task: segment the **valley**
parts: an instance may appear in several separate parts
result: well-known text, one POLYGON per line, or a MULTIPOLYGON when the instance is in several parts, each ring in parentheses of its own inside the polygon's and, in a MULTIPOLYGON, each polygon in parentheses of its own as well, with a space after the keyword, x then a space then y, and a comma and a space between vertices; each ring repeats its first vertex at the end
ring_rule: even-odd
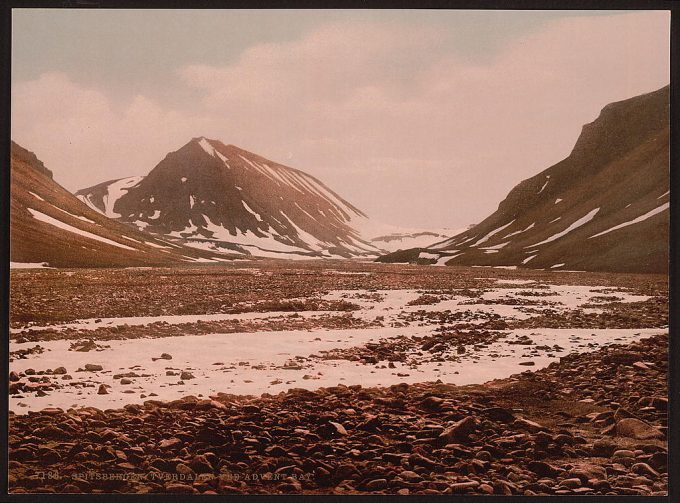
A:
POLYGON ((257 260, 229 264, 166 268, 13 270, 11 283, 10 374, 11 440, 22 447, 11 451, 13 491, 86 490, 92 482, 76 475, 86 469, 128 474, 106 488, 124 492, 350 492, 527 494, 656 494, 666 482, 659 454, 663 449, 665 414, 623 390, 633 386, 659 401, 664 397, 664 380, 654 377, 666 371, 667 277, 654 275, 512 270, 487 267, 437 267, 352 261, 300 262, 257 260), (629 415, 637 417, 657 433, 645 439, 601 432, 629 415), (592 387, 583 373, 568 370, 591 360, 607 378, 592 387), (309 449, 332 449, 321 459, 295 452, 291 435, 306 436, 309 449), (87 443, 105 434, 111 440, 111 457, 88 454, 87 443), (443 441, 444 432, 467 416, 475 427, 443 441), (519 478, 498 470, 504 458, 513 459, 519 478), (54 463, 59 463, 61 476, 56 481, 39 478, 54 463), (625 449, 633 451, 631 462, 606 457, 625 449), (591 465, 588 477, 580 475, 574 457, 591 465), (212 427, 219 416, 226 422, 222 439, 212 427), (652 472, 640 473, 632 461, 652 463, 652 472), (513 440, 515 447, 495 441, 491 431, 513 440), (192 431, 194 427, 214 431, 207 438, 192 431), (174 455, 169 462, 154 461, 162 453, 174 455), (271 479, 243 480, 255 472, 271 479), (350 470, 334 483, 334 470, 350 470), (373 448, 357 451, 357 444, 368 441, 373 448), (546 384, 559 375, 559 387, 546 384), (538 454, 548 468, 535 465, 538 454), (618 385, 607 388, 607 379, 615 379, 618 385), (194 422, 180 418, 191 412, 194 422), (634 489, 626 480, 637 477, 634 489), (96 417, 107 417, 98 428, 96 417))

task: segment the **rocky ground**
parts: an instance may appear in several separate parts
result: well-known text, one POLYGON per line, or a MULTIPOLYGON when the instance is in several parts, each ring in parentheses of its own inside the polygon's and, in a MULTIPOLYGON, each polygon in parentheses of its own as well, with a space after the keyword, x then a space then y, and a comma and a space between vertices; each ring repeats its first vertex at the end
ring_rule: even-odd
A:
MULTIPOLYGON (((32 325, 48 325, 90 318, 234 313, 256 311, 300 311, 320 309, 352 310, 353 298, 346 304, 319 303, 315 298, 320 292, 338 290, 420 289, 432 291, 456 291, 458 295, 468 295, 472 301, 487 289, 495 286, 495 280, 532 280, 539 283, 590 285, 618 288, 631 288, 642 295, 667 297, 668 279, 663 275, 619 274, 455 267, 426 267, 410 265, 326 261, 290 263, 273 261, 255 261, 217 267, 169 268, 42 270, 12 270, 10 284, 12 301, 10 321, 11 327, 29 330, 32 325)), ((534 293, 527 300, 551 302, 551 296, 539 297, 534 293)), ((657 313, 647 313, 656 324, 639 326, 655 326, 659 322, 657 313)), ((533 304, 526 307, 547 307, 533 304)), ((419 301, 424 304, 428 302, 426 298, 419 301)), ((664 317, 668 308, 663 306, 664 317)))
POLYGON ((334 493, 556 495, 661 495, 667 492, 667 336, 658 336, 625 346, 613 345, 594 352, 568 355, 546 368, 481 385, 457 387, 440 383, 400 384, 388 388, 336 387, 309 391, 301 389, 257 398, 219 394, 208 398, 191 396, 172 402, 147 401, 116 410, 78 409, 51 409, 10 416, 9 488, 11 492, 334 493))
POLYGON ((624 345, 653 329, 664 334, 668 323, 668 284, 665 276, 373 264, 347 261, 340 263, 288 263, 257 261, 219 267, 11 271, 10 387, 11 400, 9 482, 11 492, 231 493, 546 494, 664 494, 667 487, 667 334, 624 345), (195 363, 198 353, 182 355, 183 346, 167 347, 189 335, 212 341, 211 337, 264 336, 291 331, 310 343, 321 340, 328 329, 336 336, 318 350, 296 345, 285 365, 267 354, 261 362, 223 352, 210 359, 209 372, 195 363), (500 380, 464 387, 432 381, 440 377, 450 384, 460 375, 490 362, 506 358, 520 358, 519 367, 478 381, 527 369, 531 370, 500 380), (123 341, 141 344, 164 337, 162 350, 116 359, 123 341), (239 381, 263 380, 267 393, 260 396, 230 395, 216 391, 241 393, 239 381), (570 329, 564 348, 540 338, 550 329, 570 329), (355 374, 330 379, 337 363, 355 374), (417 373, 428 366, 443 370, 425 378, 417 373), (258 370, 245 377, 241 365, 258 370), (203 379, 212 389, 193 387, 203 379), (366 341, 370 333, 384 334, 366 341))

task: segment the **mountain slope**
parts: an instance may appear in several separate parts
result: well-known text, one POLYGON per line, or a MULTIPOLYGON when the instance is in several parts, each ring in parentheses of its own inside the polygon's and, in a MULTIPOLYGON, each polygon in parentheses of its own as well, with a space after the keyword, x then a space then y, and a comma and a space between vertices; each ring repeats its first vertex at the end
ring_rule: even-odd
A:
POLYGON ((33 153, 12 142, 11 148, 10 260, 15 263, 46 263, 50 266, 65 267, 131 266, 168 265, 173 263, 215 261, 214 255, 156 238, 126 225, 112 220, 89 208, 53 180, 52 174, 33 153))
POLYGON ((443 261, 448 265, 514 266, 547 269, 664 273, 668 268, 669 220, 669 86, 654 92, 607 105, 596 120, 584 127, 570 155, 562 161, 517 185, 499 205, 497 211, 471 229, 427 248, 381 257, 380 261, 443 261))
MULTIPOLYGON (((219 141, 200 137, 195 138, 178 150, 170 153, 146 176, 113 180, 78 191, 76 195, 91 208, 150 232, 184 239, 189 245, 214 250, 232 250, 262 256, 289 258, 374 256, 393 247, 386 245, 389 240, 382 231, 385 227, 376 228, 366 215, 315 178, 299 170, 276 163, 232 145, 226 145, 219 141)), ((416 238, 426 245, 452 235, 433 231, 429 236, 416 232, 402 232, 390 227, 394 240, 412 245, 416 238)))

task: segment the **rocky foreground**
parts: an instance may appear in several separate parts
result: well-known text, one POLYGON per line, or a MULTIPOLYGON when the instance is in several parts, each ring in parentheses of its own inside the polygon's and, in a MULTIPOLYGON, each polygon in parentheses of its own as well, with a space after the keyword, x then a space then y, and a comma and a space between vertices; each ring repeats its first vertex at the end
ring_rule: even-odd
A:
POLYGON ((191 397, 168 403, 149 401, 118 410, 76 409, 48 409, 23 415, 10 415, 9 492, 244 493, 360 493, 539 495, 545 494, 662 495, 667 493, 667 358, 668 338, 666 334, 625 346, 612 346, 590 353, 569 355, 546 368, 477 386, 457 387, 440 383, 400 384, 388 388, 336 387, 310 391, 300 389, 256 398, 221 394, 207 399, 191 397))

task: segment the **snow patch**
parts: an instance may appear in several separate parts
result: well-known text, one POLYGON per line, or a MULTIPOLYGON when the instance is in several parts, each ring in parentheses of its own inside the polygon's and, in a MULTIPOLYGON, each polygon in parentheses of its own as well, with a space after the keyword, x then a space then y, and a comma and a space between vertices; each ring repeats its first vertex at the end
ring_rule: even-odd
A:
POLYGON ((206 138, 202 137, 199 141, 199 145, 203 148, 203 150, 215 158, 215 154, 216 150, 215 149, 206 138))
POLYGON ((42 269, 49 268, 47 262, 38 263, 18 262, 10 262, 10 269, 42 269))
POLYGON ((504 247, 510 243, 510 241, 506 241, 508 242, 501 243, 493 246, 485 247, 480 247, 480 249, 489 250, 498 250, 504 247))
POLYGON ((599 207, 592 210, 587 214, 581 218, 574 222, 565 229, 559 233, 555 234, 544 240, 538 243, 524 247, 527 248, 537 246, 551 242, 556 240, 562 237, 572 231, 591 221, 600 209, 599 207))
POLYGON ((660 206, 634 219, 615 226, 602 232, 596 234, 587 238, 589 239, 600 236, 619 229, 625 227, 641 222, 669 208, 669 203, 667 202, 660 206))
POLYGON ((75 234, 77 234, 90 239, 98 241, 124 249, 135 251, 139 251, 134 248, 121 244, 117 242, 89 232, 79 229, 31 208, 27 208, 27 209, 35 219, 75 234))
POLYGON ((114 212, 115 203, 124 195, 128 192, 128 190, 139 183, 144 177, 139 176, 120 179, 110 184, 107 188, 107 194, 103 195, 104 211, 105 215, 110 218, 119 218, 121 215, 114 212))
POLYGON ((512 232, 504 236, 504 238, 506 238, 519 234, 523 233, 531 229, 535 226, 535 222, 534 222, 525 228, 524 229, 512 232))
POLYGON ((487 241, 493 236, 504 229, 510 226, 515 220, 514 218, 513 220, 506 224, 490 232, 477 241, 471 245, 470 246, 470 247, 474 247, 487 241))
POLYGON ((246 210, 247 211, 253 215, 254 215, 257 221, 262 222, 263 220, 260 215, 250 208, 247 203, 243 200, 242 199, 242 204, 246 210))
POLYGON ((527 263, 536 257, 538 255, 533 255, 528 257, 523 260, 522 259, 522 264, 526 264, 527 263))

